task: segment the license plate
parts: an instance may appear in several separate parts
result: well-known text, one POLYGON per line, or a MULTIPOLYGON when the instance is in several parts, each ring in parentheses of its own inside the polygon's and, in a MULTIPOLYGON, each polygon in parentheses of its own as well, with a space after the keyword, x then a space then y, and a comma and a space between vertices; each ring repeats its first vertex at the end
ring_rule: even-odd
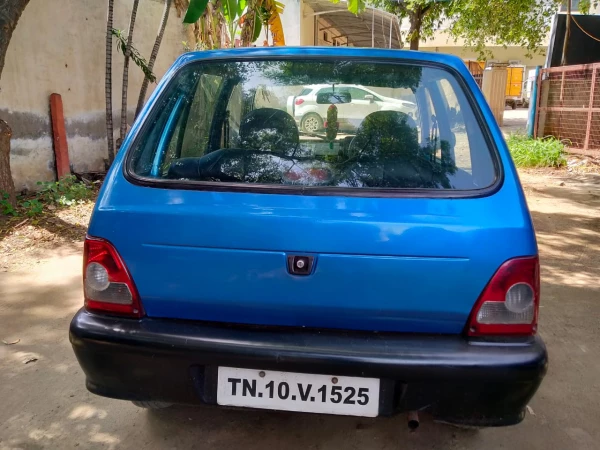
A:
POLYGON ((218 372, 217 403, 221 405, 329 414, 374 417, 378 416, 380 379, 353 377, 320 375, 274 371, 219 367, 218 372))

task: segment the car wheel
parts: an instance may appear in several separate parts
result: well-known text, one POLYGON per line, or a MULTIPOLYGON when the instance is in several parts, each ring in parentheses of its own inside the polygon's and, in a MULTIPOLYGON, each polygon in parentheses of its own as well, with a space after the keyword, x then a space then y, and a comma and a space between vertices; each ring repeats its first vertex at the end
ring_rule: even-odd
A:
POLYGON ((315 113, 309 113, 302 117, 301 124, 302 131, 310 133, 314 133, 322 129, 324 124, 322 119, 319 114, 315 113))
POLYGON ((164 402, 156 401, 132 401, 133 404, 138 407, 141 408, 153 410, 163 409, 172 406, 172 405, 173 404, 164 402))
POLYGON ((512 102, 511 107, 514 111, 517 107, 517 103, 516 102, 512 102))

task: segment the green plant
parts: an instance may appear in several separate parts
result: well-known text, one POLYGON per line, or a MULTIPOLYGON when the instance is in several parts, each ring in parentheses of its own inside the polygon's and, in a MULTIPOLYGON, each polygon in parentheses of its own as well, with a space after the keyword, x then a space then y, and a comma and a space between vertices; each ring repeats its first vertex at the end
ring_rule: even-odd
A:
POLYGON ((15 207, 11 204, 10 199, 10 195, 6 192, 2 192, 0 198, 0 210, 3 215, 9 215, 14 216, 18 215, 18 212, 15 207))
POLYGON ((91 198, 93 194, 92 189, 85 184, 77 180, 75 176, 69 175, 55 182, 37 182, 42 188, 38 194, 38 198, 44 203, 49 204, 56 204, 62 206, 69 206, 74 204, 91 198))
POLYGON ((259 38, 262 29, 265 33, 265 39, 268 40, 269 32, 274 46, 286 45, 281 17, 285 5, 275 0, 175 0, 175 5, 178 11, 186 11, 183 23, 194 24, 194 33, 196 41, 196 48, 211 49, 233 47, 238 36, 240 40, 239 44, 244 47, 249 46, 259 38))
MULTIPOLYGON (((401 36, 410 46, 410 50, 418 50, 421 41, 432 38, 443 28, 451 38, 465 46, 475 49, 481 58, 491 59, 492 47, 504 47, 511 45, 523 47, 530 54, 543 52, 546 47, 545 41, 549 32, 553 18, 563 0, 426 0, 347 0, 346 4, 349 11, 357 15, 366 9, 367 5, 381 7, 387 11, 396 15, 400 20, 409 22, 408 31, 403 26, 400 31, 401 36)), ((338 4, 341 0, 329 0, 338 4)))
POLYGON ((508 147, 515 163, 519 167, 560 167, 566 164, 565 151, 565 143, 551 136, 538 139, 529 138, 523 135, 513 134, 507 140, 508 147))
MULTIPOLYGON (((152 82, 156 82, 156 77, 149 66, 148 62, 141 56, 139 52, 135 47, 131 46, 130 53, 130 57, 137 66, 141 69, 144 74, 145 78, 152 82)), ((127 50, 127 44, 128 38, 122 30, 112 28, 111 31, 112 35, 117 39, 117 49, 125 54, 127 50)))
POLYGON ((21 202, 20 206, 25 209, 25 212, 28 217, 33 217, 38 215, 43 212, 43 204, 37 199, 28 200, 21 202))

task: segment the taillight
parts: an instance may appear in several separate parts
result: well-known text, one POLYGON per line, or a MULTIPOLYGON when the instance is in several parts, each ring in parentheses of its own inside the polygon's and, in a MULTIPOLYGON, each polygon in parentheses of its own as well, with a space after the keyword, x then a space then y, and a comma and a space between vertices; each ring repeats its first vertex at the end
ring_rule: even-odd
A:
POLYGON ((502 264, 493 276, 481 295, 471 313, 469 320, 467 333, 471 336, 498 335, 531 335, 536 334, 539 305, 540 289, 539 266, 539 260, 536 256, 511 259, 502 264))
POLYGON ((300 105, 304 103, 304 99, 300 98, 297 98, 295 101, 295 105, 300 105))
POLYGON ((141 317, 143 313, 138 294, 132 279, 125 265, 114 247, 107 241, 98 238, 86 237, 84 248, 83 280, 84 288, 85 306, 88 310, 135 317, 141 317))

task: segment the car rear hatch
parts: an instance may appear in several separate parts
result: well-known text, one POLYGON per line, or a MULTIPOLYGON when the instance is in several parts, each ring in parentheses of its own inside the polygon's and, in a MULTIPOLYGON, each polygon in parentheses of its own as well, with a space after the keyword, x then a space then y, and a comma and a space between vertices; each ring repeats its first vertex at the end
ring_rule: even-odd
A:
MULTIPOLYGON (((134 142, 126 142, 127 156, 120 154, 105 184, 92 219, 89 234, 112 241, 131 273, 146 314, 151 317, 263 325, 434 333, 461 333, 481 292, 500 265, 510 258, 537 254, 530 218, 512 165, 500 155, 460 84, 450 72, 440 69, 385 63, 373 71, 373 64, 340 60, 311 62, 304 59, 296 61, 272 61, 266 66, 251 61, 184 66, 171 84, 163 87, 141 129, 133 128, 134 142), (294 120, 285 111, 289 95, 305 84, 332 83, 332 92, 336 81, 358 83, 387 95, 411 96, 419 109, 413 118, 400 111, 372 111, 377 104, 356 91, 354 101, 364 109, 363 121, 353 137, 335 130, 351 94, 324 96, 329 122, 325 136, 299 136, 294 120), (301 256, 312 265, 309 273, 292 273, 288 261, 301 256), (262 94, 249 95, 259 79, 266 79, 262 94), (293 75, 306 73, 312 78, 295 80, 293 75), (188 136, 185 121, 194 123, 188 136)), ((459 60, 454 70, 467 72, 459 60)))

